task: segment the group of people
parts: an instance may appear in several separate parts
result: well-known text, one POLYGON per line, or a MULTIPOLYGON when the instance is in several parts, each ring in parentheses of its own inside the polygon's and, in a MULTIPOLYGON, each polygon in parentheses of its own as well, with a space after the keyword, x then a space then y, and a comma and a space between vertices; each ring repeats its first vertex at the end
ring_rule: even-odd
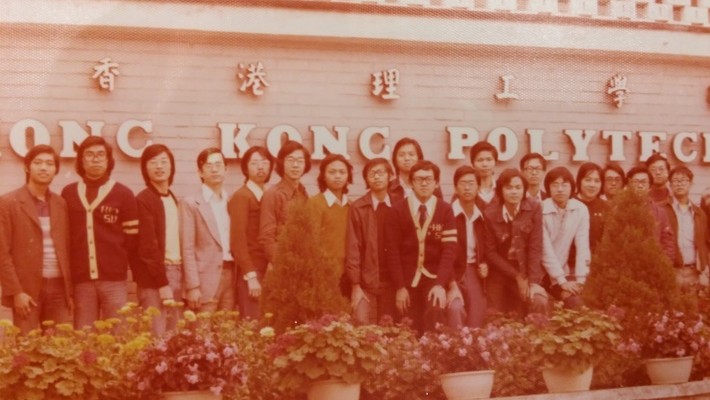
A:
POLYGON ((449 203, 442 198, 440 167, 425 159, 419 142, 407 137, 396 142, 391 161, 379 157, 366 162, 361 173, 368 191, 358 199, 347 199, 348 187, 354 180, 353 167, 344 155, 329 154, 319 163, 318 193, 310 198, 301 180, 311 169, 310 152, 298 142, 285 142, 274 159, 265 147, 254 146, 241 155, 240 167, 246 182, 230 196, 224 184, 228 164, 218 148, 201 150, 196 163, 201 185, 195 194, 178 199, 170 189, 176 171, 173 153, 164 144, 152 144, 144 150, 139 163, 146 187, 135 196, 128 187, 110 178, 115 164, 111 146, 101 137, 89 136, 78 148, 75 168, 81 180, 66 186, 59 195, 48 189, 60 167, 58 155, 50 146, 36 145, 24 157, 26 185, 0 197, 0 277, 3 305, 12 307, 14 323, 24 332, 41 326, 41 321, 72 322, 78 328, 92 325, 97 319, 114 317, 127 300, 129 265, 141 307, 155 307, 161 312, 153 321, 153 333, 160 335, 176 326, 179 308, 167 306, 170 300, 184 300, 186 306, 197 311, 238 310, 243 317, 259 318, 263 278, 270 271, 288 266, 273 265, 278 237, 290 213, 309 207, 320 226, 318 236, 342 277, 341 294, 349 298, 354 318, 361 323, 378 323, 384 316, 409 317, 420 332, 442 323, 455 327, 482 325, 490 310, 521 315, 546 310, 555 299, 572 308, 583 304, 580 296, 595 248, 601 240, 608 200, 627 187, 649 198, 649 207, 658 221, 657 239, 676 269, 680 285, 694 291, 708 263, 708 191, 700 207, 688 200, 694 174, 685 165, 672 168, 659 153, 625 173, 619 165, 581 164, 575 177, 565 166, 548 169, 545 157, 533 152, 522 157, 519 169, 505 169, 494 175, 499 152, 488 142, 478 142, 470 150, 470 164, 457 168, 453 174, 454 196, 449 203), (273 171, 281 180, 267 189, 273 171))

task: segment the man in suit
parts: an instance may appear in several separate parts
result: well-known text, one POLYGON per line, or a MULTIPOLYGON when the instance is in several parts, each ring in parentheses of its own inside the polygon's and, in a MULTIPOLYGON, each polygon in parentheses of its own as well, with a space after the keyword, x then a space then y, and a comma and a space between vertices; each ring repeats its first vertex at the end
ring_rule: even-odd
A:
POLYGON ((228 197, 223 185, 226 169, 225 158, 218 148, 209 148, 202 151, 197 158, 198 171, 202 184, 199 192, 182 200, 180 204, 180 241, 182 248, 184 279, 187 304, 190 308, 200 311, 233 310, 235 305, 234 283, 233 283, 235 263, 230 250, 230 219, 227 208, 228 197))
POLYGON ((1 197, 0 202, 0 282, 2 286, 2 304, 12 308, 14 324, 24 333, 41 326, 41 322, 51 320, 61 324, 71 322, 72 300, 72 290, 69 266, 69 231, 67 205, 63 198, 48 189, 59 169, 59 157, 51 147, 46 145, 37 145, 28 152, 24 160, 26 177, 26 185, 1 197))
POLYGON ((413 195, 394 203, 388 215, 385 231, 385 237, 387 241, 387 260, 394 289, 396 289, 396 306, 400 313, 412 318, 415 328, 420 332, 433 330, 437 322, 444 322, 444 310, 446 306, 446 289, 454 278, 454 264, 457 253, 457 235, 456 222, 450 205, 434 196, 435 189, 439 186, 440 169, 430 161, 417 161, 410 171, 410 179, 413 184, 413 195))

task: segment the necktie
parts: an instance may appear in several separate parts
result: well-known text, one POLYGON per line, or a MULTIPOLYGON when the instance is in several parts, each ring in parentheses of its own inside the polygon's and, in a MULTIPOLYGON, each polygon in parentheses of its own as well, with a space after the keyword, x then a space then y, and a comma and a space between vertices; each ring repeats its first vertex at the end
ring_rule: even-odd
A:
POLYGON ((421 204, 419 207, 419 226, 422 227, 423 227, 426 221, 427 217, 427 209, 425 205, 421 204))

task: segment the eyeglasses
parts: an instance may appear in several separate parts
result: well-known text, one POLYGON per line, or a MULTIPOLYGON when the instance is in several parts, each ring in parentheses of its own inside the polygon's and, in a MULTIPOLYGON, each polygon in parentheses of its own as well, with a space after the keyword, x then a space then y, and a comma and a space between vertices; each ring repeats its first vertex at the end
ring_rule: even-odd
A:
POLYGON ((622 178, 617 176, 618 177, 607 177, 605 178, 605 182, 614 183, 618 183, 622 182, 622 178))
POLYGON ((386 175, 387 175, 388 172, 385 170, 370 170, 367 175, 369 178, 382 177, 386 175))
POLYGON ((525 171, 529 173, 540 173, 544 170, 543 169, 541 166, 537 166, 535 167, 525 167, 524 170, 525 171))
POLYGON ((288 157, 284 159, 284 161, 285 163, 291 165, 298 165, 305 164, 305 159, 303 158, 298 158, 288 157))
POLYGON ((84 160, 89 161, 94 160, 98 161, 102 161, 106 159, 107 158, 107 154, 104 150, 99 152, 84 152, 83 157, 84 160))
POLYGON ((686 178, 680 178, 678 179, 673 179, 671 180, 671 184, 676 185, 686 185, 690 183, 690 180, 686 178))
POLYGON ((435 182, 435 178, 431 176, 427 177, 414 177, 412 181, 416 184, 422 185, 420 184, 431 184, 435 182))

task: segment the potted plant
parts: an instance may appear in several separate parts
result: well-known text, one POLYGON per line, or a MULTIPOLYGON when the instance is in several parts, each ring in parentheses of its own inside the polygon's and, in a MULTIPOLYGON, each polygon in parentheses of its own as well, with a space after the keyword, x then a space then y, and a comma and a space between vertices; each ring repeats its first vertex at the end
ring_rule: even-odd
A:
POLYGON ((667 384, 688 382, 690 375, 695 355, 708 349, 709 343, 706 334, 706 327, 701 315, 692 316, 680 311, 673 310, 660 313, 649 313, 645 320, 641 322, 645 329, 640 330, 641 334, 640 342, 642 349, 642 354, 646 359, 645 363, 648 375, 653 384, 667 384))
POLYGON ((549 392, 559 392, 589 390, 594 366, 608 354, 616 349, 621 339, 622 328, 618 321, 606 313, 586 308, 576 309, 567 309, 557 304, 550 316, 539 314, 531 314, 527 318, 530 339, 533 346, 533 355, 544 365, 543 377, 549 392))
POLYGON ((307 391, 309 399, 358 400, 360 393, 360 383, 369 378, 386 354, 381 336, 370 326, 355 326, 350 323, 350 317, 344 316, 339 318, 332 315, 324 315, 320 319, 301 324, 278 336, 268 350, 275 370, 273 381, 278 389, 287 394, 297 393, 307 391))
POLYGON ((224 395, 232 395, 245 385, 247 380, 247 364, 243 359, 239 347, 235 342, 224 340, 220 333, 222 328, 219 323, 213 323, 221 320, 223 314, 215 314, 215 321, 209 313, 201 314, 199 318, 191 311, 185 311, 184 319, 178 329, 161 338, 157 338, 153 343, 142 351, 139 356, 141 363, 129 376, 141 398, 154 398, 159 395, 166 399, 218 399, 224 395))
POLYGON ((419 339, 423 358, 430 368, 438 375, 446 397, 450 399, 465 399, 488 398, 492 390, 493 384, 494 371, 489 368, 490 352, 490 347, 487 341, 487 336, 482 335, 480 330, 466 327, 459 329, 452 329, 439 324, 434 331, 427 332, 419 339))

